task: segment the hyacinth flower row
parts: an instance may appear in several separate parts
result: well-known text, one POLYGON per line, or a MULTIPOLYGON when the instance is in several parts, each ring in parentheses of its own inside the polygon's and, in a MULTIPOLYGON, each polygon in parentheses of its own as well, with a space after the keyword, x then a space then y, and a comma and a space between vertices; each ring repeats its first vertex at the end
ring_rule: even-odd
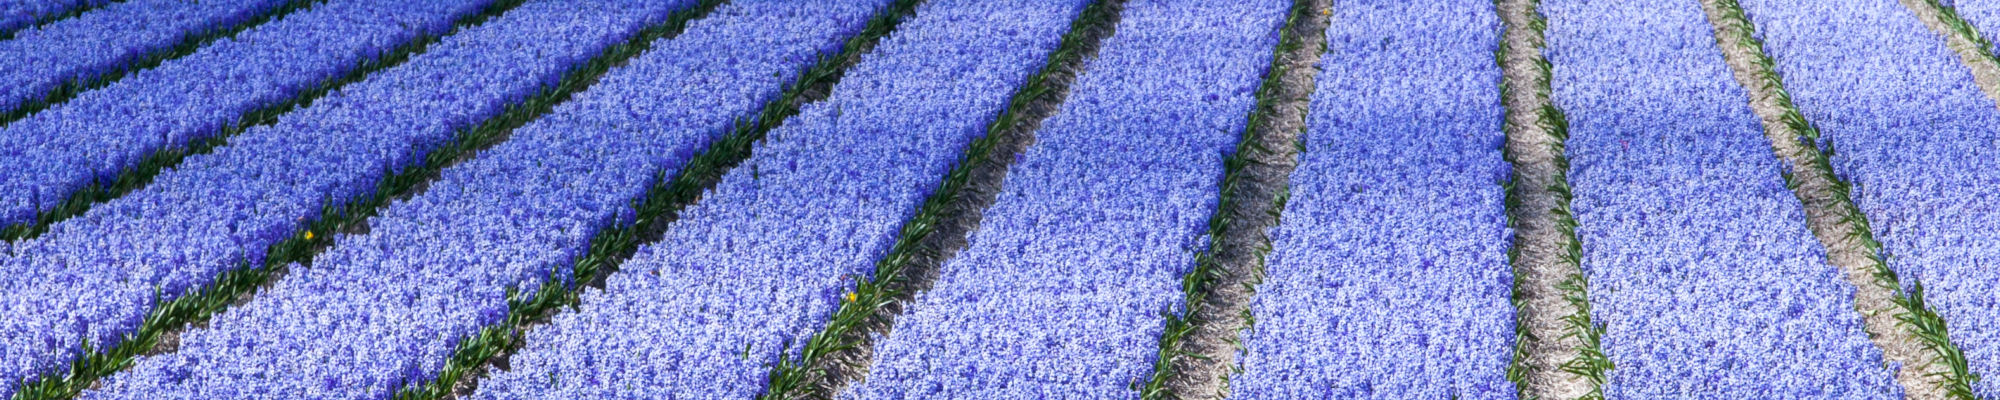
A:
POLYGON ((44 105, 53 93, 71 93, 106 79, 114 79, 133 68, 157 62, 178 52, 190 50, 205 41, 305 6, 313 0, 224 0, 202 1, 163 0, 134 0, 109 5, 70 19, 17 32, 14 38, 0 42, 0 59, 10 60, 0 65, 0 123, 18 118, 21 113, 44 105))
MULTIPOLYGON (((507 315, 511 293, 537 293, 542 278, 582 256, 593 234, 614 220, 630 221, 629 200, 642 197, 660 171, 682 163, 739 115, 743 116, 845 36, 860 29, 876 5, 850 2, 799 5, 794 2, 749 0, 719 8, 675 39, 666 39, 549 114, 514 131, 510 139, 447 171, 420 196, 391 204, 372 220, 369 234, 337 237, 334 247, 263 293, 255 302, 218 316, 208 327, 185 334, 177 353, 141 359, 130 373, 111 377, 103 391, 85 393, 92 398, 280 398, 379 397, 405 382, 427 380, 438 371, 458 340, 507 315)), ((553 12, 640 7, 606 0, 598 4, 545 7, 530 4, 515 12, 553 12)))
MULTIPOLYGON (((1955 8, 1958 14, 1975 29, 1975 33, 1990 44, 1992 40, 2000 39, 2000 2, 1976 1, 1947 1, 1943 3, 1955 8)), ((1983 368, 1979 371, 1985 371, 1984 376, 1994 376, 2000 380, 2000 370, 1993 369, 2000 366, 2000 356, 1993 355, 1998 350, 1988 349, 1980 351, 1983 368)), ((2000 391, 1989 383, 1987 387, 1981 388, 1980 395, 1988 397, 2000 397, 2000 391)), ((1991 51, 2000 52, 2000 45, 1996 45, 1991 51)), ((1966 112, 1976 112, 1968 107, 1966 112)), ((1983 218, 1969 215, 1968 218, 1983 218)), ((1964 324, 1953 322, 1954 326, 1964 324)), ((1978 229, 1991 229, 1991 226, 1978 229)), ((1984 213, 1980 215, 1989 215, 1992 213, 1984 213)), ((1995 339, 1984 339, 1988 341, 1995 339)))
POLYGON ((1126 3, 1115 31, 1075 83, 1060 110, 1035 134, 1035 144, 1009 170, 1003 190, 962 253, 946 262, 933 289, 918 296, 892 333, 877 346, 878 361, 852 393, 858 398, 1128 398, 1151 373, 1161 330, 1161 313, 1181 298, 1180 276, 1193 266, 1205 224, 1214 210, 1226 152, 1236 146, 1291 2, 1271 0, 1221 4, 1192 1, 1138 1, 1126 3))
POLYGON ((866 279, 855 279, 822 329, 805 339, 797 352, 772 366, 762 399, 824 398, 840 395, 852 382, 859 381, 874 362, 875 341, 890 330, 910 300, 927 289, 944 261, 961 248, 983 212, 996 197, 1007 168, 1032 141, 1033 131, 1067 98, 1069 86, 1096 52, 1099 42, 1114 30, 1123 0, 1096 0, 1083 7, 1069 22, 1068 29, 1037 71, 1015 87, 1006 107, 985 127, 986 133, 968 144, 951 169, 899 228, 896 239, 875 262, 866 279))
POLYGON ((646 246, 607 279, 605 290, 584 292, 580 311, 555 315, 551 326, 527 333, 527 347, 510 359, 512 369, 487 378, 474 399, 635 396, 656 397, 753 397, 765 389, 773 362, 791 358, 842 301, 856 301, 845 293, 889 250, 901 226, 965 149, 1006 106, 1009 95, 1043 64, 1083 5, 1081 1, 1035 6, 1025 1, 939 0, 925 4, 849 71, 828 99, 808 105, 801 114, 772 132, 744 163, 730 171, 702 201, 688 208, 655 245, 646 246))
POLYGON ((1974 375, 1990 375, 2000 367, 2000 314, 1992 313, 1993 293, 2000 289, 2000 273, 1989 267, 2000 252, 2000 224, 1990 200, 2000 188, 2000 177, 1988 172, 2000 167, 1991 138, 1992 128, 2000 125, 2000 113, 1978 88, 1945 42, 1898 4, 1861 1, 1792 1, 1742 1, 1742 8, 1764 38, 1765 47, 1802 114, 1819 128, 1832 170, 1852 182, 1853 202, 1867 217, 1873 237, 1907 295, 1905 308, 1936 312, 1905 311, 1911 318, 1897 328, 1914 330, 1927 351, 1939 357, 1949 373, 1946 382, 1958 396, 2000 397, 2000 382, 1974 379, 1974 375))
POLYGON ((1256 323, 1245 337, 1243 372, 1229 382, 1233 398, 1510 398, 1516 391, 1505 375, 1514 338, 1503 187, 1508 168, 1500 153, 1502 109, 1497 88, 1501 75, 1491 53, 1500 33, 1499 19, 1488 1, 1456 0, 1334 7, 1308 117, 1297 168, 1291 175, 1291 195, 1274 234, 1265 277, 1251 309, 1256 323))
POLYGON ((433 167, 445 161, 426 156, 432 149, 449 148, 471 136, 497 136, 498 132, 474 129, 490 118, 521 118, 506 112, 522 100, 564 82, 567 71, 584 67, 602 50, 662 21, 689 2, 657 4, 595 3, 573 4, 542 0, 523 5, 489 22, 449 37, 408 62, 337 91, 272 125, 253 128, 212 153, 188 159, 177 170, 160 176, 152 185, 58 224, 40 238, 10 244, 0 266, 0 287, 20 295, 0 299, 0 308, 21 310, 0 315, 0 379, 11 381, 52 370, 80 353, 85 341, 101 345, 115 343, 138 327, 150 308, 210 284, 221 272, 263 264, 267 255, 295 257, 307 247, 289 237, 315 238, 306 228, 339 214, 370 211, 340 209, 347 202, 379 202, 392 174, 421 163, 433 167))
POLYGON ((158 153, 209 141, 268 120, 298 104, 301 96, 315 96, 379 62, 379 57, 403 49, 407 44, 447 33, 455 22, 492 2, 483 0, 409 2, 390 0, 332 0, 216 42, 182 58, 169 61, 0 128, 0 199, 0 226, 44 223, 36 218, 58 207, 70 208, 65 214, 77 214, 85 204, 68 204, 76 191, 106 192, 99 185, 161 168, 158 153))
POLYGON ((28 28, 40 22, 52 21, 72 16, 77 13, 112 2, 110 0, 0 0, 0 40, 10 39, 16 31, 28 28))
POLYGON ((1878 349, 1869 340, 1853 302, 1853 289, 1826 260, 1821 245, 1806 226, 1804 210, 1787 186, 1744 89, 1735 83, 1699 2, 1651 3, 1544 0, 1549 21, 1549 59, 1554 66, 1553 101, 1568 112, 1575 207, 1596 318, 1606 324, 1603 346, 1618 368, 1611 371, 1604 395, 1615 398, 1882 398, 1902 396, 1878 349))
MULTIPOLYGON (((914 218, 1049 53, 1086 2, 933 0, 795 121, 766 118, 834 61, 859 52, 850 38, 919 0, 857 2, 557 0, 392 4, 378 0, 323 0, 270 8, 278 18, 105 85, 0 129, 0 159, 59 166, 2 168, 0 186, 38 180, 30 171, 59 170, 80 187, 214 131, 241 135, 140 187, 21 241, 0 246, 0 398, 151 325, 161 309, 254 268, 290 272, 254 299, 180 335, 172 352, 143 357, 87 394, 91 398, 437 398, 491 350, 528 345, 471 394, 479 398, 756 396, 846 304, 887 301, 855 291, 923 218, 914 218), (716 189, 685 212, 646 210, 717 148, 764 137, 759 124, 784 125, 716 169, 716 189), (672 228, 640 251, 605 250, 603 238, 647 231, 648 219, 672 228), (229 125, 317 90, 326 98, 262 114, 269 123, 229 125), (705 15, 683 35, 652 41, 684 15, 705 15), (491 339, 555 313, 523 338, 491 339), (604 289, 587 288, 592 271, 612 273, 604 289), (288 80, 215 84, 276 74, 288 80)), ((1131 397, 1157 365, 1188 275, 1209 242, 1218 188, 1289 4, 1276 0, 1220 5, 1148 0, 1132 2, 1118 31, 1017 167, 969 247, 880 341, 870 377, 845 397, 1131 397)), ((1616 364, 1602 390, 1611 397, 1896 397, 1902 392, 1863 333, 1847 287, 1806 228, 1781 167, 1721 58, 1699 4, 1617 4, 1584 0, 1544 0, 1554 104, 1567 111, 1580 262, 1593 285, 1585 317, 1605 322, 1602 351, 1616 364)), ((1291 197, 1260 294, 1233 398, 1512 397, 1508 360, 1513 338, 1502 187, 1500 77, 1490 54, 1501 26, 1488 2, 1337 5, 1291 197)), ((1812 135, 1869 216, 1858 233, 1895 258, 1883 268, 1917 311, 1904 321, 1937 353, 1958 398, 2000 393, 1975 375, 1993 366, 1991 236, 1988 201, 1994 110, 1944 43, 1895 3, 1744 0, 1807 117, 1828 134, 1812 135)), ((28 217, 68 190, 25 191, 28 217)))

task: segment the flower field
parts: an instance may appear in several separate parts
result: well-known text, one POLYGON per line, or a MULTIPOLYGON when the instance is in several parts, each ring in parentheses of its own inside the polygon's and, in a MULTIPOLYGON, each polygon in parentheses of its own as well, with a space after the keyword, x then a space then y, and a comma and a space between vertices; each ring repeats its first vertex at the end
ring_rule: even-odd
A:
POLYGON ((1987 31, 2000 31, 2000 2, 1956 0, 0 0, 0 399, 111 399, 1999 399, 2000 321, 2000 58, 1987 31))

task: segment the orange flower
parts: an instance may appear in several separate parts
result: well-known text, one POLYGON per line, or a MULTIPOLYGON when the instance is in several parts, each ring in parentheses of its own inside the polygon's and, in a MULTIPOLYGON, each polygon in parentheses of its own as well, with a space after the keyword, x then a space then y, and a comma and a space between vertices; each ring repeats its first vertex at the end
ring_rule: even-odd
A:
POLYGON ((855 302, 857 298, 856 293, 850 292, 845 294, 845 302, 855 302))

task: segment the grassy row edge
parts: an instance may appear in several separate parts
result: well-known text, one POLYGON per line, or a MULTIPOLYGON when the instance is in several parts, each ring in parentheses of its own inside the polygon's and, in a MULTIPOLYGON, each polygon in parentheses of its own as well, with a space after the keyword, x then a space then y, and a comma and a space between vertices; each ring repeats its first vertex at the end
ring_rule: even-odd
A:
POLYGON ((490 18, 522 4, 526 0, 499 0, 454 21, 454 28, 440 34, 420 36, 392 49, 373 56, 359 59, 354 67, 305 88, 288 99, 259 106, 239 115, 235 123, 226 125, 209 134, 200 136, 183 145, 164 144, 136 163, 121 169, 112 178, 101 180, 95 179, 71 193, 53 208, 36 210, 32 220, 0 227, 0 240, 17 241, 35 238, 47 232, 55 223, 84 214, 96 205, 116 199, 148 185, 163 171, 173 168, 189 157, 210 153, 236 135, 258 126, 274 124, 280 115, 308 107, 319 98, 350 83, 361 81, 376 72, 400 65, 442 39, 465 28, 478 25, 490 18))
MULTIPOLYGON (((941 250, 924 245, 937 230, 949 207, 967 193, 972 172, 977 168, 990 167, 992 153, 1008 130, 1033 121, 1020 119, 1028 106, 1049 96, 1059 95, 1047 80, 1063 66, 1078 63, 1085 56, 1081 50, 1091 38, 1086 32, 1114 18, 1116 0, 1097 0, 1079 13, 1041 69, 1016 90, 1005 109, 987 127, 986 134, 970 143, 955 166, 943 178, 939 187, 902 226, 892 247, 876 264, 871 278, 858 281, 830 317, 826 327, 809 338, 802 347, 798 359, 784 359, 771 367, 766 391, 757 398, 763 400, 829 397, 843 382, 833 382, 827 370, 822 369, 830 354, 854 350, 864 345, 860 337, 887 307, 906 294, 896 289, 907 283, 906 269, 920 261, 937 259, 941 250)), ((840 365, 845 368, 862 369, 862 365, 840 365)))
MULTIPOLYGON (((1254 206, 1239 206, 1237 196, 1243 189, 1245 168, 1255 161, 1252 154, 1277 155, 1277 151, 1263 146, 1258 139, 1268 126, 1265 120, 1276 113, 1288 67, 1284 58, 1305 46, 1298 27, 1313 17, 1312 1, 1294 0, 1282 29, 1280 42, 1272 52, 1269 67, 1256 93, 1256 105, 1246 115, 1247 122, 1232 153, 1224 161, 1225 171, 1219 184, 1218 203, 1207 224, 1205 250, 1197 253, 1191 270, 1183 275, 1181 286, 1183 294, 1181 313, 1163 312, 1164 321, 1152 372, 1144 384, 1137 388, 1141 398, 1149 400, 1182 397, 1166 383, 1173 381, 1180 371, 1174 365, 1187 357, 1208 360, 1212 358, 1185 349, 1186 337, 1208 322, 1193 317, 1209 305, 1208 295, 1218 290, 1216 283, 1230 273, 1215 257, 1223 246, 1228 227, 1235 223, 1234 211, 1254 206)), ((1254 260, 1242 290, 1252 297, 1265 276, 1266 257, 1273 249, 1267 237, 1248 250, 1254 260)), ((1290 196, 1288 183, 1281 183, 1271 203, 1263 205, 1263 211, 1272 217, 1271 226, 1255 227, 1251 229, 1266 229, 1281 223, 1283 210, 1290 196)), ((1254 328, 1255 318, 1246 303, 1239 312, 1243 322, 1228 340, 1238 352, 1242 347, 1240 333, 1254 328)), ((1231 374, 1223 374, 1217 398, 1226 397, 1231 374)), ((1293 144, 1297 150, 1303 150, 1303 142, 1295 140, 1293 144)), ((1240 372, 1240 365, 1232 365, 1232 372, 1240 372)), ((1303 133, 1305 126, 1302 120, 1297 129, 1303 133)), ((1323 52, 1326 46, 1323 42, 1318 50, 1323 52)))
POLYGON ((4 126, 53 106, 63 103, 84 92, 106 86, 136 72, 153 68, 167 61, 185 56, 216 40, 233 37, 239 33, 317 4, 327 0, 289 0, 237 23, 198 29, 183 34, 180 41, 169 47, 148 52, 123 60, 109 71, 93 74, 84 74, 68 78, 37 98, 31 98, 11 108, 0 112, 0 126, 4 126))
MULTIPOLYGON (((1576 232, 1578 225, 1570 205, 1574 197, 1567 179, 1569 168, 1565 143, 1569 136, 1566 114, 1551 102, 1534 111, 1537 125, 1553 139, 1549 144, 1552 162, 1557 170, 1552 183, 1545 189, 1555 197, 1556 205, 1549 212, 1564 243, 1559 260, 1574 267, 1577 272, 1557 283, 1556 287, 1562 294, 1562 299, 1577 310, 1562 317, 1566 337, 1577 337, 1582 343, 1575 349, 1577 356, 1558 366, 1561 371, 1585 378, 1591 385, 1591 390, 1578 399, 1602 400, 1608 371, 1616 367, 1603 350, 1601 339, 1606 327, 1593 319, 1588 295, 1589 279, 1582 269, 1581 243, 1576 232)), ((1541 339, 1521 327, 1526 321, 1525 316, 1517 315, 1514 346, 1506 373, 1507 379, 1515 383, 1518 397, 1532 399, 1527 378, 1535 368, 1528 363, 1527 344, 1541 339)), ((1547 27, 1547 18, 1539 13, 1539 0, 1527 0, 1529 21, 1526 27, 1509 26, 1504 29, 1528 29, 1540 41, 1547 27)), ((1533 66, 1542 86, 1525 89, 1538 91, 1545 98, 1551 97, 1552 64, 1542 57, 1537 57, 1533 66)), ((1512 181, 1503 184, 1506 209, 1517 210, 1526 207, 1512 181)), ((1507 59, 1513 50, 1508 42, 1502 38, 1495 50, 1496 65, 1503 70, 1509 67, 1507 59)), ((1517 276, 1509 299, 1517 311, 1523 308, 1526 298, 1517 276)), ((1519 265, 1521 253, 1519 246, 1510 246, 1508 252, 1509 265, 1519 265)), ((1501 98, 1508 98, 1507 93, 1523 89, 1512 87, 1504 78, 1500 84, 1501 98)), ((1506 217, 1509 228, 1520 226, 1512 211, 1506 217)), ((1511 150, 1503 146, 1503 159, 1516 160, 1511 150)), ((1508 106, 1505 111, 1509 115, 1520 111, 1508 106)), ((1500 9, 1500 0, 1495 0, 1496 9, 1500 9)))
MULTIPOLYGON (((1797 173, 1811 173, 1831 182, 1835 202, 1845 217, 1841 222, 1850 228, 1846 238, 1860 244, 1866 254, 1874 284, 1893 293, 1892 302, 1901 310, 1895 317, 1919 341, 1919 345, 1937 357, 1936 363, 1945 371, 1930 374, 1938 378, 1940 387, 1951 398, 1968 400, 1976 398, 1973 389, 1980 377, 1971 371, 1963 350, 1950 340, 1946 321, 1925 303, 1922 283, 1913 278, 1909 289, 1905 290, 1897 273, 1889 267, 1887 258, 1882 252, 1883 245, 1874 237, 1869 220, 1853 201, 1851 183, 1837 174, 1830 161, 1835 151, 1832 143, 1821 140, 1820 132, 1798 109, 1783 85, 1782 76, 1760 40, 1754 34, 1756 28, 1736 0, 1716 0, 1723 18, 1741 24, 1745 29, 1724 42, 1724 38, 1717 36, 1718 44, 1731 45, 1750 50, 1758 67, 1764 90, 1772 94, 1783 112, 1782 122, 1790 129, 1801 134, 1797 139, 1810 163, 1798 171, 1788 170, 1783 173, 1786 186, 1805 202, 1804 193, 1798 191, 1797 173)), ((1978 43, 1988 45, 1982 38, 1978 43)))
MULTIPOLYGON (((505 133, 544 114, 625 57, 614 57, 625 45, 609 47, 600 56, 570 70, 560 81, 507 106, 504 111, 476 125, 459 130, 450 141, 427 151, 413 147, 408 158, 419 162, 403 168, 385 167, 373 191, 339 204, 331 198, 325 200, 318 215, 285 239, 267 246, 262 263, 242 262, 218 275, 214 282, 164 302, 164 293, 156 293, 155 305, 135 332, 125 335, 118 345, 100 349, 84 341, 83 355, 72 361, 68 372, 53 372, 21 385, 13 400, 50 400, 74 398, 97 380, 130 366, 138 355, 155 347, 162 335, 203 321, 286 272, 289 264, 308 263, 332 242, 333 233, 366 221, 391 201, 414 192, 452 163, 505 138, 505 133)), ((487 14, 470 15, 459 29, 480 24, 522 2, 510 0, 485 9, 487 14)))
MULTIPOLYGON (((860 33, 850 38, 836 55, 824 56, 756 114, 747 119, 741 119, 707 149, 692 158, 669 179, 665 171, 659 172, 644 196, 632 202, 635 218, 600 230, 591 238, 588 252, 569 267, 570 276, 562 276, 560 267, 553 270, 534 293, 520 293, 510 290, 508 315, 500 322, 483 327, 476 333, 459 341, 440 374, 431 381, 406 386, 395 395, 395 400, 425 400, 447 398, 468 374, 499 356, 520 349, 525 327, 566 307, 574 308, 581 304, 581 294, 587 284, 607 277, 618 265, 635 253, 651 234, 662 231, 683 209, 699 200, 724 174, 750 156, 755 143, 762 141, 768 132, 799 112, 808 99, 807 89, 828 87, 839 81, 850 64, 909 15, 921 0, 900 0, 878 12, 860 33)), ((721 0, 706 0, 705 8, 714 8, 721 0)))
POLYGON ((1939 0, 1915 0, 1936 11, 1951 33, 1975 44, 1977 54, 1983 58, 2000 62, 1993 52, 1993 45, 1988 39, 1979 33, 1977 29, 1959 15, 1954 7, 1943 3, 1939 0))
POLYGON ((124 2, 126 0, 112 0, 99 4, 93 4, 86 2, 80 2, 69 8, 63 10, 38 17, 32 22, 10 29, 0 30, 0 41, 12 40, 19 32, 31 29, 35 29, 52 24, 59 21, 77 17, 87 12, 108 6, 112 4, 124 2))

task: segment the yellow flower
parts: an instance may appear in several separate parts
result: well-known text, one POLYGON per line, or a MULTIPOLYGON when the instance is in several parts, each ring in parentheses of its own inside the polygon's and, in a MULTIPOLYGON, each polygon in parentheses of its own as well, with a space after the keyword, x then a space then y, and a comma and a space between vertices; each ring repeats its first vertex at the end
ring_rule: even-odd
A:
POLYGON ((857 297, 856 293, 850 292, 845 294, 845 302, 856 302, 857 297))
POLYGON ((1331 11, 1330 9, 1322 9, 1321 12, 1322 15, 1330 15, 1331 11))
POLYGON ((310 231, 306 231, 304 235, 305 240, 310 240, 314 238, 314 234, 310 231))

